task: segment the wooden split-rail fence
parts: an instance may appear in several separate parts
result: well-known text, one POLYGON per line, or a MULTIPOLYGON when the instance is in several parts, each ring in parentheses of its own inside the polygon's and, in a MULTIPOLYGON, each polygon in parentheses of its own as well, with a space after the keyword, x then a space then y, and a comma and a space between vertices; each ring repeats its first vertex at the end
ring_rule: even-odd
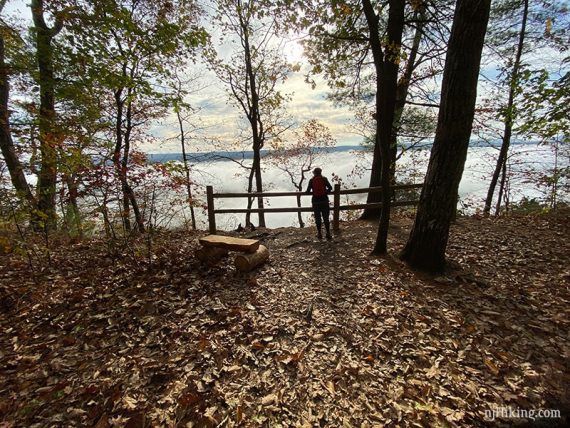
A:
MULTIPOLYGON (((215 214, 261 213, 290 213, 313 212, 313 207, 279 207, 275 208, 271 207, 263 208, 228 208, 216 209, 214 199, 233 198, 253 198, 276 197, 295 197, 312 196, 303 192, 263 192, 241 193, 214 193, 213 186, 207 186, 207 206, 209 226, 209 230, 211 234, 216 234, 216 227, 215 214)), ((340 184, 335 184, 332 194, 333 198, 333 206, 331 207, 333 214, 333 230, 339 231, 340 211, 364 209, 380 207, 382 203, 346 204, 341 206, 341 195, 346 195, 366 193, 374 193, 381 192, 381 187, 360 188, 350 189, 341 189, 340 184)), ((420 189, 424 184, 408 184, 404 185, 398 185, 391 187, 391 191, 407 190, 414 189, 420 189)), ((418 200, 407 200, 403 201, 393 201, 391 206, 414 206, 418 204, 418 200)))

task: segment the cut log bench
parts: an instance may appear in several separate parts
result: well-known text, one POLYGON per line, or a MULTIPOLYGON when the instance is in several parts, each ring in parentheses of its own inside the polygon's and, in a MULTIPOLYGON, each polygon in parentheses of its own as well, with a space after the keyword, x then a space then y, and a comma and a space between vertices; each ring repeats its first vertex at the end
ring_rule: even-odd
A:
POLYGON ((234 260, 234 264, 237 270, 244 272, 248 272, 261 265, 267 261, 269 257, 269 250, 257 240, 231 237, 218 235, 209 235, 198 239, 202 247, 196 250, 195 254, 198 259, 208 265, 213 266, 222 258, 228 255, 228 251, 239 251, 234 260))

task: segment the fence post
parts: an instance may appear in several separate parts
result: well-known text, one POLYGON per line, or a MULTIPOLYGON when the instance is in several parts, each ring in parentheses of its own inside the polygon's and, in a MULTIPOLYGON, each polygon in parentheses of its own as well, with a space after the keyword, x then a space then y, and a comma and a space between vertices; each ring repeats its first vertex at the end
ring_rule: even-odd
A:
POLYGON ((334 195, 333 218, 333 230, 335 231, 339 231, 340 209, 340 184, 335 184, 334 187, 334 195))
POLYGON ((208 186, 206 187, 207 195, 207 205, 208 215, 209 227, 209 231, 212 235, 216 233, 216 227, 214 207, 213 186, 208 186))

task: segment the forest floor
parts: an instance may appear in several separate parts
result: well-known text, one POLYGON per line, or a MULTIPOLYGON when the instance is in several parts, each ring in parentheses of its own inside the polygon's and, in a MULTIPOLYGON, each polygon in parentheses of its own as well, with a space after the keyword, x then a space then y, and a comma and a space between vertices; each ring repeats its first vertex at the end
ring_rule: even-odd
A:
POLYGON ((237 274, 229 257, 213 268, 201 267, 192 254, 202 233, 164 233, 154 237, 150 259, 145 239, 124 249, 120 256, 110 257, 106 243, 94 241, 56 246, 51 253, 51 266, 31 271, 25 256, 3 255, 0 260, 0 427, 25 426, 92 426, 96 427, 197 426, 337 427, 410 426, 567 426, 570 406, 570 292, 570 215, 566 212, 551 215, 488 219, 461 217, 452 229, 448 252, 452 267, 443 275, 428 275, 412 271, 396 257, 406 240, 412 219, 402 216, 395 218, 390 233, 390 256, 381 258, 368 256, 376 233, 376 224, 360 221, 341 224, 342 231, 329 242, 316 240, 313 228, 257 230, 246 235, 259 238, 271 251, 271 261, 250 274, 237 274), (521 415, 521 411, 548 409, 560 410, 561 419, 508 418, 521 415), (493 419, 502 410, 503 417, 493 419))

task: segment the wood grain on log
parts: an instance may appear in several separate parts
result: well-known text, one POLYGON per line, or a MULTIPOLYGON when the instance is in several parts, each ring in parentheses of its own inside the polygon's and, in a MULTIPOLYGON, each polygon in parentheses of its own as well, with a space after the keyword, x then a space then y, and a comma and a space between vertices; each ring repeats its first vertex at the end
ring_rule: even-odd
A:
POLYGON ((238 238, 231 237, 218 235, 209 235, 198 239, 199 241, 204 247, 211 247, 224 248, 228 250, 238 251, 242 251, 250 253, 253 253, 259 248, 260 244, 258 240, 238 238))
POLYGON ((269 257, 269 253, 268 249, 261 244, 255 253, 244 254, 244 253, 236 255, 234 262, 236 269, 243 272, 248 272, 252 270, 256 267, 262 265, 269 257))

